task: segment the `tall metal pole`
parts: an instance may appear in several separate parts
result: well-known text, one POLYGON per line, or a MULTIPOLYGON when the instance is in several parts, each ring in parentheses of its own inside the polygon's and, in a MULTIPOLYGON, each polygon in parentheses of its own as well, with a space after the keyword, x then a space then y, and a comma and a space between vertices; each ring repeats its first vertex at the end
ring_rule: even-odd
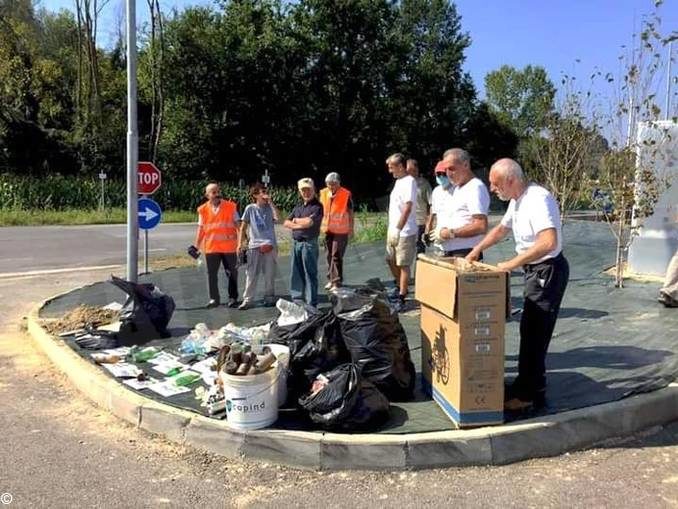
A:
POLYGON ((671 74, 672 52, 672 45, 673 41, 669 41, 668 51, 667 74, 665 109, 665 120, 669 120, 670 114, 670 108, 671 102, 670 98, 671 88, 671 74))
POLYGON ((137 282, 138 274, 138 206, 137 183, 138 138, 137 125, 137 78, 136 59, 137 55, 136 40, 136 0, 126 0, 127 32, 126 36, 127 48, 127 87, 128 91, 127 104, 128 121, 127 144, 127 281, 137 282))

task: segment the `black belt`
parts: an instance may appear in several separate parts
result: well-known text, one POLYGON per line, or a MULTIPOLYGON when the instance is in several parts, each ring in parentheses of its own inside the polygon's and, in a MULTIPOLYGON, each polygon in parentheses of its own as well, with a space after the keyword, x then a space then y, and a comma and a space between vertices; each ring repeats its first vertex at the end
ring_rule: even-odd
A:
POLYGON ((542 267, 555 265, 560 263, 565 260, 565 258, 561 251, 557 256, 536 263, 523 265, 523 270, 526 272, 531 272, 538 269, 542 267))

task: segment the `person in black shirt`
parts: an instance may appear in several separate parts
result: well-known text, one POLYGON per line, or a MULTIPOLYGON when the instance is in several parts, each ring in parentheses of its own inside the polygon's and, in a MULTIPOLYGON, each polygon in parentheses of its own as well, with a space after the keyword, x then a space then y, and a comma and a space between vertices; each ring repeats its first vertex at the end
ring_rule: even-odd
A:
POLYGON ((312 178, 303 178, 298 181, 298 188, 303 202, 297 205, 284 223, 285 227, 292 230, 293 242, 293 249, 291 255, 291 268, 290 294, 293 300, 304 300, 311 306, 317 306, 318 283, 318 257, 319 253, 318 240, 323 214, 323 207, 316 197, 315 188, 312 178))

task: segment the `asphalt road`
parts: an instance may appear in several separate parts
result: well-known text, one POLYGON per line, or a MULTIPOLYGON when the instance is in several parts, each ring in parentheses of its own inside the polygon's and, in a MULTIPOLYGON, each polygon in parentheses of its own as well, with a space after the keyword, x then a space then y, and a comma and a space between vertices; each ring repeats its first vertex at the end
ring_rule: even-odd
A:
MULTIPOLYGON (((125 263, 126 251, 126 225, 93 225, 85 226, 0 227, 0 243, 2 254, 0 258, 0 277, 2 274, 65 268, 86 267, 125 263)), ((183 224, 161 224, 155 229, 149 231, 149 254, 172 254, 183 252, 193 242, 195 234, 195 225, 183 224)))
MULTIPOLYGON (((317 472, 293 469, 265 463, 229 460, 169 443, 161 438, 136 429, 96 407, 76 392, 20 328, 21 318, 34 303, 56 293, 105 278, 111 271, 85 271, 37 276, 0 278, 0 425, 0 503, 12 507, 269 507, 378 507, 382 508, 459 507, 631 507, 655 508, 678 507, 678 422, 665 428, 655 428, 625 441, 611 442, 595 449, 500 467, 455 468, 413 472, 317 472)), ((72 246, 57 249, 59 236, 53 236, 50 246, 41 250, 43 268, 62 267, 72 246)), ((64 235, 63 242, 76 238, 81 245, 91 244, 87 237, 94 229, 81 228, 75 237, 64 235)), ((31 230, 24 229, 22 242, 30 246, 31 230)), ((100 265, 104 262, 91 254, 88 263, 100 265)), ((43 232, 33 229, 33 239, 44 238, 43 232)), ((9 237, 4 229, 0 231, 3 240, 9 237)))

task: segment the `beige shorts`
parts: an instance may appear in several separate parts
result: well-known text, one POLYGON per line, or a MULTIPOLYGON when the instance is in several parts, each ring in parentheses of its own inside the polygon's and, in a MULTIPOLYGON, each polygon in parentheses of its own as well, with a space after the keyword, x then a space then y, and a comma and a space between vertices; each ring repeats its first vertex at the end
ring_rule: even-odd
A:
POLYGON ((401 267, 409 266, 414 262, 416 251, 416 235, 405 237, 400 237, 398 244, 395 248, 387 244, 386 249, 386 259, 388 260, 395 261, 395 265, 401 267))

